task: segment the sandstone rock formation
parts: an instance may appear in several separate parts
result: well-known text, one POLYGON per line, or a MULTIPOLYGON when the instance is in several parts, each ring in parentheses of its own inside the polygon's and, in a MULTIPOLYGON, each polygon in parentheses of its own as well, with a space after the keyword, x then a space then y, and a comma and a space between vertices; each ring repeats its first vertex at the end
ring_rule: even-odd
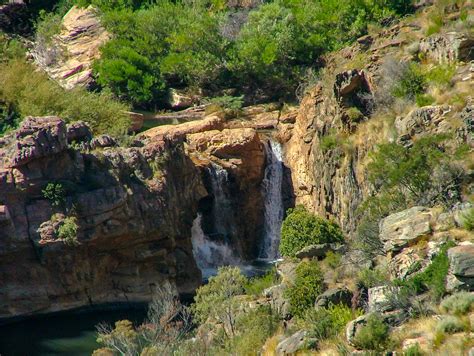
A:
POLYGON ((201 275, 193 259, 190 238, 192 222, 196 214, 198 201, 206 194, 199 171, 185 154, 182 143, 164 138, 156 139, 140 148, 97 148, 93 151, 81 150, 67 145, 67 141, 86 142, 91 139, 90 132, 84 124, 77 123, 67 126, 61 119, 53 117, 39 118, 30 117, 25 120, 17 131, 3 138, 0 144, 0 216, 0 319, 62 310, 89 305, 108 303, 149 301, 154 287, 167 280, 175 284, 181 293, 191 293, 201 281, 201 275), (66 216, 76 220, 76 244, 70 245, 57 236, 57 221, 63 221, 66 216), (60 185, 56 196, 47 196, 43 191, 49 184, 60 185))
POLYGON ((454 247, 448 250, 448 256, 450 263, 450 269, 447 286, 448 290, 457 290, 457 289, 474 291, 474 244, 471 243, 454 247))
POLYGON ((37 64, 53 79, 66 89, 71 89, 78 86, 89 86, 93 82, 92 73, 92 62, 100 56, 99 48, 108 40, 110 36, 100 23, 96 10, 91 5, 87 8, 81 8, 74 6, 64 17, 62 21, 62 29, 59 35, 55 36, 50 43, 45 43, 43 39, 39 38, 32 54, 37 64))

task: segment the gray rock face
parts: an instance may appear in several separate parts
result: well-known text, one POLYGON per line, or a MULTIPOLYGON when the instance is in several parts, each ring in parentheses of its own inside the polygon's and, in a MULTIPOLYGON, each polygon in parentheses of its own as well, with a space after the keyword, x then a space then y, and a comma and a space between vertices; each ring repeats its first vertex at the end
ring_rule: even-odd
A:
POLYGON ((276 353, 278 356, 289 355, 293 354, 304 347, 305 341, 306 331, 299 331, 291 336, 281 341, 277 346, 276 353))
POLYGON ((373 287, 368 290, 368 299, 369 297, 368 304, 369 312, 384 312, 389 311, 394 309, 391 302, 391 296, 398 291, 398 288, 389 286, 380 286, 378 287, 373 287))
POLYGON ((447 290, 459 290, 457 289, 473 291, 474 289, 474 244, 468 244, 464 245, 461 245, 448 249, 448 256, 450 263, 450 271, 447 280, 447 290))
POLYGON ((277 312, 282 318, 286 319, 290 317, 289 311, 290 307, 288 300, 284 297, 284 293, 287 288, 283 283, 278 285, 274 286, 268 288, 263 291, 263 296, 267 298, 269 302, 273 309, 277 311, 277 312))
POLYGON ((87 124, 85 122, 81 121, 77 121, 67 125, 67 140, 69 144, 73 142, 75 142, 90 141, 92 138, 92 134, 91 130, 87 124))
POLYGON ((419 270, 422 266, 423 260, 413 249, 407 248, 402 251, 391 259, 389 262, 389 270, 390 274, 393 279, 398 278, 405 278, 411 274, 419 270))
POLYGON ((353 293, 349 289, 345 288, 334 288, 326 291, 317 298, 315 302, 315 307, 327 307, 331 304, 333 305, 342 304, 350 307, 352 302, 353 293))
POLYGON ((474 39, 471 35, 455 32, 451 32, 444 34, 438 34, 425 38, 420 41, 420 52, 424 54, 426 57, 439 63, 450 63, 458 60, 467 62, 474 59, 474 39))
POLYGON ((384 245, 385 252, 392 251, 396 252, 409 245, 415 243, 425 236, 431 233, 431 228, 430 223, 432 216, 430 210, 424 207, 414 207, 391 215, 380 221, 380 238, 384 245))

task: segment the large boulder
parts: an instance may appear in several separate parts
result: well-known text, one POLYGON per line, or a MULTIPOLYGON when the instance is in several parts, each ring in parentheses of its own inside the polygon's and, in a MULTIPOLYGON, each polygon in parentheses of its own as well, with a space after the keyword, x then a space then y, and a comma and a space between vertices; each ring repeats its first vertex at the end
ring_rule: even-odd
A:
POLYGON ((335 305, 342 304, 351 307, 352 303, 353 293, 349 289, 342 287, 344 288, 335 288, 329 289, 322 294, 318 296, 315 302, 315 307, 319 308, 320 307, 327 307, 331 305, 335 305))
POLYGON ((474 38, 472 35, 456 32, 447 32, 449 33, 437 34, 425 38, 420 41, 419 51, 424 54, 427 58, 435 61, 439 63, 451 63, 459 60, 468 62, 474 59, 474 38))
POLYGON ((305 344, 306 331, 301 330, 286 338, 279 342, 276 349, 276 356, 293 355, 298 351, 304 348, 305 344))
POLYGON ((393 310, 392 296, 397 293, 399 289, 397 287, 387 286, 379 286, 377 287, 369 288, 368 293, 368 306, 369 312, 384 312, 393 310))
POLYGON ((95 59, 100 58, 100 47, 111 37, 100 22, 97 10, 91 6, 84 8, 73 6, 65 16, 62 21, 62 29, 59 35, 53 37, 51 44, 46 42, 40 38, 36 44, 32 54, 37 64, 53 79, 66 89, 71 89, 80 86, 88 86, 93 83, 92 70, 92 65, 95 59))
POLYGON ((398 252, 403 248, 417 242, 432 232, 431 226, 432 212, 427 208, 418 206, 390 215, 380 221, 380 238, 384 245, 384 250, 398 252))
POLYGON ((470 243, 458 246, 448 249, 448 256, 450 263, 450 268, 447 280, 447 289, 451 291, 460 289, 465 290, 474 291, 474 244, 470 243))

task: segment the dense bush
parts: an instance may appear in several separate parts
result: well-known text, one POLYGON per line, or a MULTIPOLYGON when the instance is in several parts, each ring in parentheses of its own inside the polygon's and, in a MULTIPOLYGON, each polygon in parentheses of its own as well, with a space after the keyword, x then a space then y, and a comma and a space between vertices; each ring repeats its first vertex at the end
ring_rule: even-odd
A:
POLYGON ((440 306, 443 311, 448 313, 457 315, 461 315, 465 314, 474 309, 474 294, 467 292, 459 292, 450 296, 443 300, 440 306))
POLYGON ((294 256, 296 252, 307 246, 315 244, 339 242, 343 242, 344 238, 341 229, 336 223, 314 215, 310 213, 302 206, 297 206, 296 208, 288 210, 288 214, 282 224, 281 232, 280 253, 284 256, 294 256))
POLYGON ((68 121, 82 120, 88 122, 96 133, 123 134, 127 130, 130 120, 126 112, 130 107, 114 100, 110 94, 105 91, 99 94, 89 92, 80 88, 71 91, 67 91, 48 79, 46 75, 37 71, 31 64, 19 59, 13 59, 0 64, 0 102, 2 102, 21 116, 37 116, 56 115, 68 121))
POLYGON ((65 199, 65 191, 61 183, 48 183, 45 188, 42 192, 44 198, 49 200, 50 201, 52 206, 57 207, 64 203, 65 199))
POLYGON ((469 210, 462 215, 462 225, 465 229, 470 231, 474 231, 474 208, 470 208, 469 210))
POLYGON ((455 316, 444 316, 438 323, 436 328, 438 332, 446 333, 450 334, 464 331, 469 329, 468 323, 463 322, 462 320, 455 316))
POLYGON ((57 232, 58 238, 64 241, 68 245, 73 246, 78 244, 77 233, 78 229, 77 220, 75 217, 66 217, 58 228, 57 232))
POLYGON ((279 283, 279 277, 275 268, 273 268, 262 276, 255 277, 248 280, 244 287, 246 295, 251 295, 260 296, 264 290, 270 287, 279 283))
POLYGON ((380 316, 376 314, 371 314, 368 318, 366 323, 357 333, 354 339, 354 345, 360 349, 380 351, 384 350, 389 340, 389 327, 384 322, 380 316))
POLYGON ((294 282, 285 292, 285 296, 288 298, 292 315, 301 317, 307 309, 313 306, 316 299, 324 290, 324 276, 318 265, 317 261, 314 260, 310 261, 304 261, 299 264, 296 269, 296 277, 294 282))
POLYGON ((363 312, 359 310, 354 311, 351 308, 341 304, 342 305, 331 305, 327 308, 311 308, 306 311, 300 323, 301 327, 308 331, 310 337, 318 340, 322 340, 336 336, 345 330, 347 323, 362 315, 363 312))

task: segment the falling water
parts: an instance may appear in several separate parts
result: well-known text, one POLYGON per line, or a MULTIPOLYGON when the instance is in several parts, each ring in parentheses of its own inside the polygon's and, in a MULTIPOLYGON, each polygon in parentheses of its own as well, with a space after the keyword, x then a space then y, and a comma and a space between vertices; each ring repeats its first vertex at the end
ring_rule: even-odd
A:
POLYGON ((212 163, 212 166, 208 168, 209 175, 211 179, 211 186, 214 197, 213 206, 213 216, 215 232, 226 239, 234 229, 235 225, 233 219, 233 211, 231 201, 227 195, 226 187, 228 184, 228 172, 220 166, 212 163))
POLYGON ((284 213, 282 194, 283 168, 282 157, 282 148, 280 144, 270 139, 266 146, 266 152, 267 162, 264 179, 262 183, 264 198, 264 205, 265 209, 264 218, 264 232, 263 241, 260 252, 259 257, 266 260, 276 260, 279 256, 278 250, 280 239, 280 231, 284 213))
POLYGON ((202 229, 201 222, 202 217, 199 212, 193 223, 192 230, 192 236, 193 254, 197 264, 203 273, 203 277, 207 278, 211 275, 215 274, 217 267, 225 265, 234 265, 238 264, 238 260, 234 255, 228 244, 213 241, 206 235, 202 229))

